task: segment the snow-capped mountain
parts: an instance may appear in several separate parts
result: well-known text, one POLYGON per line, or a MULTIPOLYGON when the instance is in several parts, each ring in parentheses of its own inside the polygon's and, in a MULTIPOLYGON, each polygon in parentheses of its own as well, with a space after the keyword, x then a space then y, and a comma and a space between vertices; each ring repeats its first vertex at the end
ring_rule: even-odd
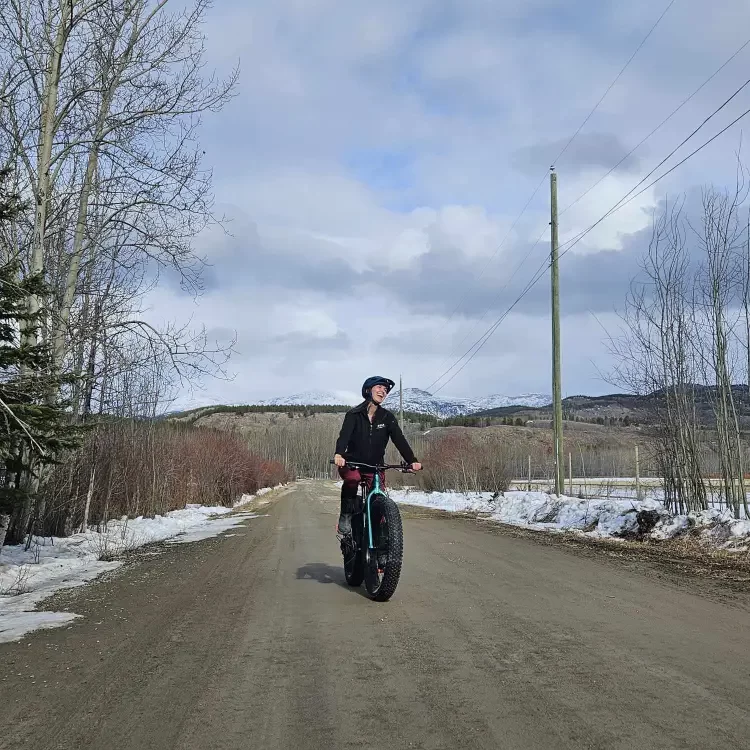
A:
MULTIPOLYGON (((549 405, 552 400, 550 396, 539 394, 524 394, 516 396, 492 395, 482 398, 466 399, 435 396, 424 390, 413 388, 406 388, 404 392, 404 410, 419 413, 423 413, 442 418, 461 416, 465 416, 490 409, 508 406, 520 406, 539 407, 549 405)), ((392 410, 399 408, 399 395, 398 390, 393 390, 386 400, 385 405, 392 410)))
POLYGON ((348 404, 351 399, 342 399, 341 397, 329 392, 319 391, 306 391, 301 393, 296 394, 286 397, 281 397, 265 400, 258 401, 257 405, 276 406, 284 406, 291 405, 295 406, 334 405, 348 404))
MULTIPOLYGON (((491 409, 508 406, 520 406, 539 407, 549 405, 552 400, 550 396, 539 394, 524 394, 516 396, 492 395, 483 398, 467 399, 434 396, 428 392, 417 388, 406 388, 404 392, 404 411, 427 414, 440 418, 464 416, 491 409)), ((320 391, 307 391, 286 397, 280 397, 256 402, 260 405, 275 406, 295 405, 300 406, 325 405, 337 405, 351 403, 351 399, 333 393, 320 391)), ((396 388, 387 398, 385 404, 390 410, 399 409, 399 394, 396 388)))
POLYGON ((482 411, 497 408, 511 406, 523 406, 536 408, 548 406, 552 403, 552 396, 543 394, 521 394, 514 396, 506 396, 497 394, 474 400, 466 400, 471 404, 476 405, 476 411, 482 411))

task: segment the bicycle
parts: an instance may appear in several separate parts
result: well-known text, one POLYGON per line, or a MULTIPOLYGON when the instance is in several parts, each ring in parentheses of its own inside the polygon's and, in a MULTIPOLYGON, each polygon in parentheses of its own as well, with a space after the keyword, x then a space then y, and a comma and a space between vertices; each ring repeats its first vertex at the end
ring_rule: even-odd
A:
POLYGON ((356 496, 352 519, 352 534, 341 538, 340 544, 344 562, 344 570, 347 583, 353 587, 359 587, 364 580, 368 594, 373 600, 382 602, 390 599, 398 586, 402 564, 403 548, 403 536, 401 516, 396 503, 381 489, 380 472, 393 469, 409 473, 407 464, 374 466, 370 464, 347 462, 347 467, 373 470, 374 476, 372 490, 368 493, 366 479, 360 481, 361 493, 356 496))

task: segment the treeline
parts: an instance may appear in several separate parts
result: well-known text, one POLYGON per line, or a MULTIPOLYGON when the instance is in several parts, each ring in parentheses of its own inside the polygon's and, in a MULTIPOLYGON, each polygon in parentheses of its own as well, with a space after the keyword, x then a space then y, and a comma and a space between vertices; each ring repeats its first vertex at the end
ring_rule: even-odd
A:
POLYGON ((214 414, 221 414, 225 413, 241 416, 245 414, 271 413, 280 414, 285 413, 291 418, 298 416, 307 417, 314 414, 327 413, 344 413, 353 407, 345 405, 215 405, 217 406, 199 407, 188 411, 169 414, 162 418, 183 421, 194 422, 201 418, 214 414))
MULTIPOLYGON (((167 414, 162 418, 186 421, 196 421, 201 418, 214 414, 226 413, 235 415, 267 413, 286 414, 290 417, 307 417, 315 414, 334 413, 345 413, 351 409, 352 405, 255 405, 220 405, 200 407, 181 412, 174 412, 167 414)), ((469 418, 455 418, 447 420, 420 413, 404 410, 404 420, 425 429, 442 425, 453 425, 470 426, 462 423, 469 418)))
POLYGON ((605 417, 601 416, 595 417, 584 417, 577 415, 564 413, 563 418, 566 421, 570 421, 578 423, 584 423, 615 427, 623 427, 640 426, 640 420, 633 418, 628 415, 621 417, 605 417))
MULTIPOLYGON (((539 420, 543 421, 552 419, 551 414, 526 414, 522 416, 462 416, 446 418, 439 418, 427 415, 415 414, 410 414, 407 418, 424 430, 439 427, 462 427, 483 428, 500 425, 505 426, 525 426, 539 420)), ((586 417, 564 411, 563 420, 573 422, 626 427, 639 425, 640 421, 627 415, 623 417, 586 417)))

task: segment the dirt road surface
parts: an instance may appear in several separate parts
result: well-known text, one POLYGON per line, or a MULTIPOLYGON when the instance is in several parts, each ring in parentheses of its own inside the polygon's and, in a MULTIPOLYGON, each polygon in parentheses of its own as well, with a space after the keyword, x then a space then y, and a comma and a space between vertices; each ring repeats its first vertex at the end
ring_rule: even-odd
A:
POLYGON ((265 508, 267 516, 254 519, 220 539, 145 550, 116 572, 84 588, 61 594, 45 608, 64 608, 84 616, 69 628, 35 632, 18 643, 0 645, 0 748, 46 750, 202 750, 354 748, 513 748, 660 748, 750 748, 750 611, 746 592, 721 597, 710 582, 695 585, 656 576, 631 563, 494 531, 477 521, 404 509, 406 554, 403 576, 393 601, 379 605, 346 586, 333 534, 338 505, 332 484, 300 483, 265 508))

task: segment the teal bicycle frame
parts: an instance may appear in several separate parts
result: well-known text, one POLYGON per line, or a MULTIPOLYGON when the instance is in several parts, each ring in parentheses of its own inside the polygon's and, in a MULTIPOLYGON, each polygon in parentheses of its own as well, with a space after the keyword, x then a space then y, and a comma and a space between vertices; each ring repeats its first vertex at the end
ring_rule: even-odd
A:
POLYGON ((381 486, 380 473, 390 469, 397 469, 401 471, 407 471, 407 464, 395 465, 389 465, 375 466, 367 464, 354 462, 351 463, 347 462, 347 465, 357 468, 362 468, 373 469, 374 476, 372 490, 366 495, 367 484, 365 480, 361 480, 360 484, 362 488, 362 497, 365 498, 365 511, 368 533, 368 549, 374 549, 373 536, 371 518, 371 502, 373 497, 380 495, 387 498, 388 496, 381 486))
MULTIPOLYGON (((374 496, 381 495, 387 498, 387 494, 381 489, 380 482, 380 472, 376 470, 374 476, 373 487, 366 499, 366 507, 369 549, 374 549, 371 518, 371 501, 374 496)), ((363 491, 366 487, 366 483, 362 481, 363 491)))

